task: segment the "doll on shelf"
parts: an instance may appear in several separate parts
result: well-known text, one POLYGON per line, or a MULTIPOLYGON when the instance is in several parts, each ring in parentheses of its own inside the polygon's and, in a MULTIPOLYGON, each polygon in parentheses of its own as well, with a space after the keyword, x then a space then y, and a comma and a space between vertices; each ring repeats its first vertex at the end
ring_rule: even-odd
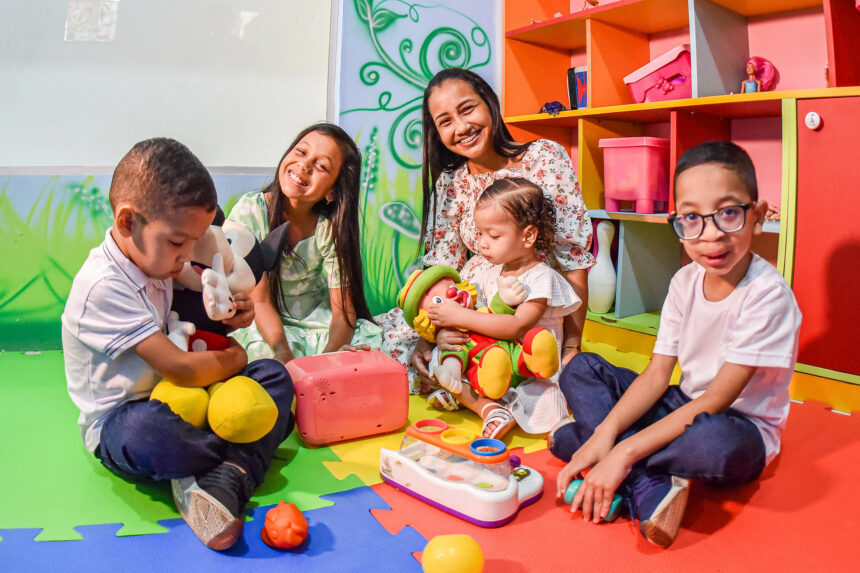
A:
POLYGON ((740 93, 754 93, 768 90, 773 83, 776 74, 776 70, 771 62, 761 57, 753 56, 746 63, 746 69, 747 78, 741 84, 740 93))

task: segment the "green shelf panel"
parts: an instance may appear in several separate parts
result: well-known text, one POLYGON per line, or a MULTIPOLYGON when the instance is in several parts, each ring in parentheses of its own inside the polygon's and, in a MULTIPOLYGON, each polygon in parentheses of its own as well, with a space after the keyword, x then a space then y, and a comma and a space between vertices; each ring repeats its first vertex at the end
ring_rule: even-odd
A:
POLYGON ((656 311, 633 315, 622 318, 616 318, 614 312, 599 314, 587 311, 587 319, 599 323, 615 327, 650 335, 656 335, 658 330, 660 317, 660 311, 656 311))

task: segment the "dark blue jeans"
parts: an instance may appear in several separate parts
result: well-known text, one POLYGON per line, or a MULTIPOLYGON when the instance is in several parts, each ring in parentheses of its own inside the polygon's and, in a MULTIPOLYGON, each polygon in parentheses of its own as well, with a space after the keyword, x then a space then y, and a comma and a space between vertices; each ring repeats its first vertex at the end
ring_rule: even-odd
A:
POLYGON ((173 413, 164 402, 141 400, 124 403, 105 415, 96 455, 109 470, 134 483, 201 475, 225 461, 234 463, 245 469, 252 477, 257 486, 261 483, 273 455, 277 448, 293 429, 294 421, 291 411, 294 392, 290 376, 280 362, 266 359, 252 362, 239 374, 256 380, 272 397, 279 412, 274 428, 259 441, 242 444, 225 441, 209 430, 196 428, 173 413))
MULTIPOLYGON (((629 485, 641 471, 663 473, 699 479, 707 483, 730 486, 745 483, 758 478, 765 465, 765 451, 763 439, 756 426, 742 414, 730 408, 721 414, 700 413, 686 428, 684 433, 661 449, 638 462, 624 484, 629 485)), ((614 366, 596 354, 580 353, 571 360, 560 376, 560 386, 575 421, 558 429, 553 436, 552 453, 565 462, 569 461, 574 452, 592 435, 595 429, 605 418, 638 374, 634 371, 614 366)), ((691 400, 676 386, 671 386, 657 402, 645 414, 617 438, 619 442, 659 420, 691 400)))

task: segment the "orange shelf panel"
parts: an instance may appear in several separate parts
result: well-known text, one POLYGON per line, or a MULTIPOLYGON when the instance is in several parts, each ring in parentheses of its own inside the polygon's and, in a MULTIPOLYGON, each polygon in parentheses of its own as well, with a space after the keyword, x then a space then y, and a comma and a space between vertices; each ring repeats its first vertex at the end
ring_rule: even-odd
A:
POLYGON ((554 18, 554 14, 558 13, 567 14, 570 10, 570 0, 504 0, 504 30, 510 30, 530 26, 537 21, 545 21, 554 18))
POLYGON ((556 100, 564 102, 568 102, 567 85, 567 70, 570 66, 570 58, 566 51, 553 49, 513 40, 505 41, 503 92, 503 114, 511 114, 526 112, 533 113, 538 111, 545 102, 556 100))
POLYGON ((687 0, 619 0, 618 2, 592 8, 511 30, 505 36, 531 43, 569 49, 583 48, 586 44, 586 20, 591 19, 647 34, 662 32, 688 27, 688 19, 687 0))
POLYGON ((623 81, 623 74, 619 74, 618 70, 635 70, 649 62, 649 40, 645 34, 592 19, 586 25, 589 47, 587 58, 588 107, 596 108, 634 103, 630 90, 623 81))

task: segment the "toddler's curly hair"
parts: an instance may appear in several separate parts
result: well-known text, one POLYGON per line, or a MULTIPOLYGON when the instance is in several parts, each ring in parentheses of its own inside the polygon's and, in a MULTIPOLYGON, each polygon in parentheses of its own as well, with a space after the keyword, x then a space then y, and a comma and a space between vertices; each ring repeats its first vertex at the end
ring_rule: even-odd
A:
POLYGON ((475 210, 494 200, 506 212, 521 230, 533 224, 537 229, 536 250, 546 255, 550 255, 556 242, 554 238, 556 217, 554 204, 549 198, 545 196, 541 188, 533 182, 520 177, 498 179, 483 192, 476 203, 475 210))

